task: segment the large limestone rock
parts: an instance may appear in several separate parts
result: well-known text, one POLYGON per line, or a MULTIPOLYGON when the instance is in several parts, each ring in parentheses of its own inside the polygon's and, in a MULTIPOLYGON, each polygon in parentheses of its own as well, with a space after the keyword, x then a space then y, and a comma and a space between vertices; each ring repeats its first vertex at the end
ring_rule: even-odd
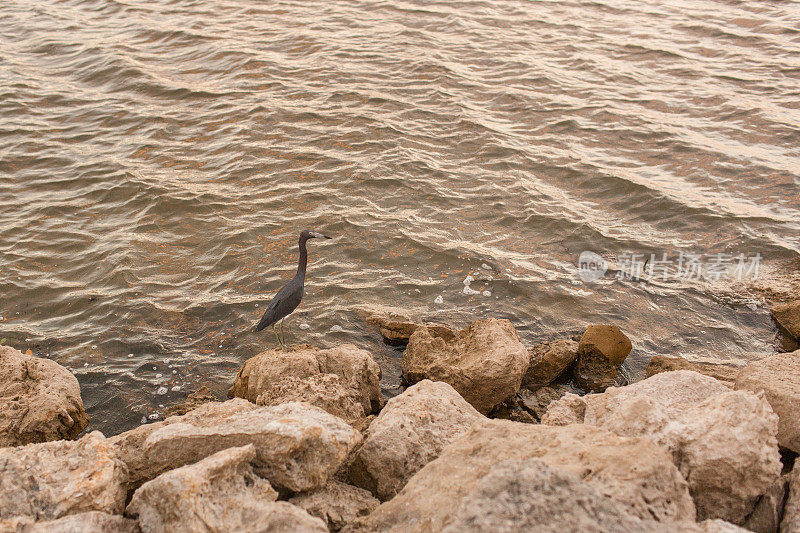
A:
POLYGON ((529 364, 529 354, 520 341, 512 324, 508 320, 486 319, 476 321, 451 340, 437 336, 426 327, 418 328, 411 337, 402 359, 403 376, 411 384, 425 379, 448 382, 465 399, 479 411, 484 414, 513 395, 520 387, 523 375, 529 364))
POLYGON ((548 385, 566 370, 577 358, 578 343, 570 339, 560 339, 549 343, 538 345, 530 351, 530 363, 523 378, 522 386, 534 391, 548 385))
POLYGON ((8 346, 0 346, 0 447, 21 445, 55 440, 76 438, 91 421, 84 408, 77 379, 66 369, 53 361, 24 354, 8 346))
POLYGON ((777 304, 771 309, 772 316, 782 333, 788 336, 796 342, 800 342, 800 300, 790 302, 777 304))
POLYGON ((601 392, 616 383, 619 368, 633 348, 631 342, 625 334, 616 325, 592 325, 587 327, 578 345, 578 361, 575 367, 574 372, 578 385, 583 389, 590 392, 601 392))
POLYGON ((383 500, 393 497, 417 471, 439 455, 444 447, 466 431, 476 421, 486 419, 468 403, 447 383, 423 380, 390 400, 366 431, 364 443, 357 452, 349 470, 349 481, 370 491, 383 500))
MULTIPOLYGON (((497 467, 506 472, 513 467, 500 465, 505 461, 538 459, 550 467, 576 476, 596 492, 612 500, 622 511, 640 519, 666 522, 695 520, 695 510, 685 482, 665 451, 647 439, 635 439, 619 437, 603 429, 582 425, 559 427, 526 424, 497 420, 479 421, 445 449, 440 456, 417 473, 397 496, 383 504, 359 524, 358 530, 405 532, 425 532, 440 531, 459 520, 474 504, 492 496, 483 492, 495 482, 480 483, 497 467)), ((536 500, 527 499, 536 490, 525 488, 521 497, 513 496, 519 505, 536 506, 536 500)), ((592 502, 576 513, 584 516, 591 515, 602 504, 592 502)), ((499 509, 509 501, 502 499, 494 502, 498 516, 507 511, 499 509)), ((546 487, 540 496, 549 504, 555 504, 556 497, 548 497, 546 487)), ((517 528, 511 523, 499 531, 525 531, 524 527, 517 528)), ((535 512, 539 516, 546 511, 526 506, 525 511, 535 512)), ((558 505, 575 506, 575 501, 570 499, 558 505)), ((483 510, 492 507, 486 500, 478 508, 483 510)), ((569 511, 561 509, 552 511, 557 515, 564 515, 569 511)), ((565 484, 557 480, 552 483, 565 484)))
POLYGON ((797 464, 788 476, 789 480, 789 493, 786 499, 783 516, 780 529, 780 533, 800 533, 800 469, 797 464))
POLYGON ((764 398, 745 391, 732 391, 715 379, 690 371, 677 371, 659 374, 640 382, 621 388, 610 388, 605 393, 580 397, 569 394, 551 405, 543 420, 545 424, 577 422, 603 427, 621 436, 648 438, 669 450, 677 467, 688 482, 700 518, 721 518, 735 524, 742 524, 760 497, 779 478, 781 467, 777 446, 777 418, 764 398))
POLYGON ((256 448, 255 472, 265 477, 275 486, 296 491, 309 490, 323 485, 362 439, 361 434, 343 421, 316 407, 303 403, 291 403, 270 407, 258 407, 248 401, 237 398, 226 402, 205 404, 183 416, 171 417, 160 423, 140 427, 111 439, 123 460, 128 464, 132 478, 128 488, 132 489, 166 471, 195 462, 223 449, 253 443, 256 448))
POLYGON ((651 358, 646 368, 646 377, 651 377, 656 374, 666 372, 681 370, 691 370, 714 378, 731 387, 742 367, 720 361, 721 362, 695 361, 690 361, 681 357, 673 357, 657 355, 651 358))
POLYGON ((218 421, 214 426, 197 425, 189 423, 173 423, 160 428, 147 437, 143 445, 146 455, 163 465, 162 471, 195 462, 225 448, 253 443, 256 449, 255 470, 257 474, 268 479, 274 486, 293 491, 311 490, 324 485, 362 439, 361 434, 343 421, 316 407, 303 403, 289 403, 271 407, 264 407, 218 421))
POLYGON ((276 405, 293 401, 303 401, 315 405, 347 420, 352 421, 378 411, 381 405, 380 381, 381 369, 368 352, 350 344, 346 344, 329 349, 320 349, 306 345, 293 347, 287 351, 281 350, 268 350, 246 361, 240 370, 232 387, 228 392, 229 397, 240 397, 264 405, 276 405))
POLYGON ((245 417, 249 413, 258 409, 253 403, 240 399, 235 399, 225 402, 213 402, 205 403, 184 415, 170 417, 163 421, 140 426, 131 430, 109 438, 109 442, 114 445, 117 455, 128 467, 128 480, 127 489, 131 491, 137 488, 144 482, 154 478, 163 472, 183 464, 172 465, 158 457, 151 457, 144 445, 148 437, 156 431, 166 426, 178 423, 191 425, 197 427, 212 428, 229 420, 239 417, 245 417))
POLYGON ((777 354, 749 364, 738 374, 735 384, 735 389, 756 392, 763 391, 773 410, 779 416, 778 435, 778 441, 781 446, 800 454, 800 350, 794 352, 777 354))
POLYGON ((87 511, 101 511, 109 513, 121 513, 125 502, 126 467, 116 456, 114 448, 99 432, 93 432, 76 441, 57 441, 30 445, 14 448, 0 448, 0 520, 21 516, 31 517, 37 520, 49 520, 87 511))
POLYGON ((553 468, 536 458, 503 461, 491 467, 488 472, 461 501, 444 533, 478 533, 502 531, 530 531, 559 533, 567 531, 582 532, 650 532, 659 530, 660 524, 652 521, 643 521, 630 515, 617 503, 583 481, 575 474, 553 468))
POLYGON ((297 510, 274 504, 278 495, 266 480, 255 475, 251 464, 256 458, 256 448, 251 444, 243 447, 229 448, 216 453, 194 464, 181 467, 163 474, 141 486, 135 493, 126 511, 127 515, 137 518, 144 533, 177 532, 254 531, 271 523, 273 518, 286 519, 287 510, 290 516, 308 524, 316 524, 316 530, 320 530, 321 522, 297 510))
POLYGON ((309 493, 301 493, 291 498, 289 502, 304 510, 310 514, 325 521, 330 531, 337 532, 360 517, 368 516, 381 502, 366 490, 336 481, 331 481, 325 487, 309 493))
POLYGON ((54 520, 47 520, 36 522, 31 517, 23 517, 4 521, 0 520, 0 532, 7 533, 125 533, 141 533, 137 522, 119 515, 114 515, 97 511, 86 512, 70 515, 54 520))

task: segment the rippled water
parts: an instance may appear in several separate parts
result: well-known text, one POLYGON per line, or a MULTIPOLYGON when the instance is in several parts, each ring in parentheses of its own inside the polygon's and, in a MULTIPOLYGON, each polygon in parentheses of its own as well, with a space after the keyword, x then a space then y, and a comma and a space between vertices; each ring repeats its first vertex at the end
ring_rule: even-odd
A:
POLYGON ((338 239, 312 244, 306 299, 287 324, 288 340, 324 346, 350 341, 370 349, 382 363, 386 391, 397 388, 399 351, 384 345, 355 309, 367 303, 413 308, 456 326, 477 315, 511 318, 526 344, 580 331, 588 322, 618 322, 635 342, 628 367, 636 377, 656 352, 747 360, 747 352, 771 350, 775 334, 762 300, 742 283, 689 280, 652 281, 614 280, 612 271, 600 283, 581 282, 575 263, 582 250, 593 250, 614 261, 628 253, 761 253, 761 287, 785 286, 786 267, 800 260, 800 2, 758 0, 447 1, 338 2, 5 0, 0 9, 0 340, 50 357, 76 372, 95 428, 112 434, 156 416, 204 382, 222 397, 239 363, 275 342, 270 332, 251 332, 271 295, 295 270, 297 231, 314 227, 338 239), (463 291, 466 275, 476 277, 469 295, 463 291))

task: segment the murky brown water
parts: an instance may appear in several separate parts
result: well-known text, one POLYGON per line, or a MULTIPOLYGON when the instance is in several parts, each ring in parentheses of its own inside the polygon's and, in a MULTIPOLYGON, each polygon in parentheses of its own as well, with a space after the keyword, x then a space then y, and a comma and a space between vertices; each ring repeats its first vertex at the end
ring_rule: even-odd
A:
POLYGON ((800 259, 800 3, 785 1, 422 1, 346 2, 5 0, 0 12, 0 340, 47 355, 76 372, 95 428, 111 434, 133 426, 206 382, 221 396, 242 360, 275 343, 271 334, 250 331, 273 293, 294 271, 297 231, 311 227, 339 237, 327 243, 312 242, 306 301, 287 324, 291 341, 323 345, 352 341, 373 351, 383 365, 387 390, 398 385, 398 351, 383 345, 354 309, 369 302, 419 308, 431 316, 461 326, 475 315, 511 318, 526 344, 579 331, 589 322, 618 322, 635 341, 628 367, 636 377, 654 353, 709 355, 741 361, 749 351, 771 350, 774 331, 762 302, 731 280, 614 280, 612 271, 600 283, 581 282, 576 265, 579 252, 592 249, 618 261, 627 253, 762 254, 762 276, 777 276, 771 267, 800 259), (476 278, 465 293, 463 281, 469 273, 476 278))

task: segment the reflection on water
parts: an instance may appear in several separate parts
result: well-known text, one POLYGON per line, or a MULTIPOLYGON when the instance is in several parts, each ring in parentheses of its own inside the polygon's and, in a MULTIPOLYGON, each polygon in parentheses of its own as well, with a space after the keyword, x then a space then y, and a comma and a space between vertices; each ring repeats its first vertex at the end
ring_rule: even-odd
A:
POLYGON ((270 332, 251 332, 271 295, 294 271, 298 230, 311 227, 339 237, 329 244, 312 243, 306 299, 286 325, 290 340, 324 346, 350 341, 371 350, 382 363, 386 389, 398 386, 398 351, 383 345, 354 309, 368 303, 420 308, 432 317, 461 326, 476 316, 508 317, 527 343, 580 332, 588 322, 617 322, 635 341, 629 369, 637 376, 654 353, 707 354, 734 360, 771 347, 773 330, 761 301, 736 283, 696 281, 649 283, 628 280, 585 283, 578 278, 577 257, 589 249, 613 261, 627 253, 761 253, 765 263, 757 288, 766 292, 787 284, 784 268, 800 256, 800 35, 797 3, 782 1, 451 1, 322 2, 46 0, 34 3, 11 0, 0 5, 0 295, 0 337, 19 348, 39 350, 76 372, 95 428, 111 434, 133 426, 205 383, 221 396, 242 360, 275 343, 270 332))

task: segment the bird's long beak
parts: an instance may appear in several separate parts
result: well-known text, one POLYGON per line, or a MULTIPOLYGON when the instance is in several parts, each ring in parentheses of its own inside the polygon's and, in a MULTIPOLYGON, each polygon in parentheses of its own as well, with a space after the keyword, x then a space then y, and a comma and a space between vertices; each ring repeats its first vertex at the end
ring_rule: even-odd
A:
POLYGON ((317 232, 310 232, 311 236, 316 238, 320 238, 331 239, 331 237, 325 235, 317 232))

